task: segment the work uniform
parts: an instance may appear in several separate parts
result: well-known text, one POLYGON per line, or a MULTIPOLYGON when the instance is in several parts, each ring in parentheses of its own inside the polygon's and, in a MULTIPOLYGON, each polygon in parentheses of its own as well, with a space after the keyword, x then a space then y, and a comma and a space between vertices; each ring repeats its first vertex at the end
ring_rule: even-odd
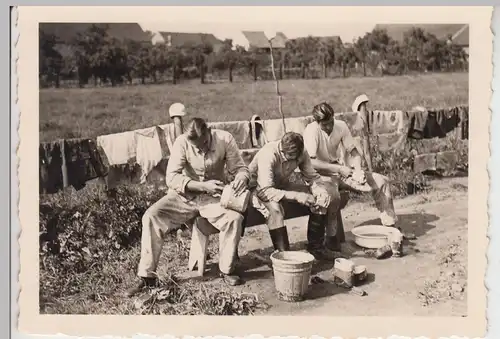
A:
POLYGON ((181 135, 175 140, 168 164, 166 176, 166 183, 169 188, 167 194, 148 209, 142 219, 141 257, 138 270, 138 277, 154 277, 159 260, 164 240, 163 235, 181 227, 184 223, 192 223, 196 217, 203 217, 221 232, 219 234, 220 252, 219 266, 221 273, 230 274, 234 268, 238 245, 241 237, 243 217, 240 213, 223 208, 220 204, 220 198, 203 193, 186 191, 186 186, 190 180, 201 181, 218 180, 228 183, 228 175, 236 179, 249 180, 248 168, 242 158, 235 140, 231 134, 225 131, 214 129, 210 131, 212 136, 209 149, 206 153, 202 152, 188 140, 187 135, 181 135))

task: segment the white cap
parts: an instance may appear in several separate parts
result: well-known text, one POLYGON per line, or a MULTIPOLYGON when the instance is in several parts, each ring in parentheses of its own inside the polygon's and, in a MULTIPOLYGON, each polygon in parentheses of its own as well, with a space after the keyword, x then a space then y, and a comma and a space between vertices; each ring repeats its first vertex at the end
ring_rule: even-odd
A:
POLYGON ((424 112, 427 110, 422 106, 414 106, 412 109, 413 111, 424 112))
POLYGON ((175 103, 171 105, 169 109, 169 114, 171 118, 174 117, 182 117, 186 115, 185 108, 185 106, 181 103, 175 103))
POLYGON ((364 94, 363 94, 361 95, 360 95, 355 99, 353 104, 352 107, 352 111, 354 112, 358 112, 359 108, 360 105, 369 101, 368 97, 364 94))

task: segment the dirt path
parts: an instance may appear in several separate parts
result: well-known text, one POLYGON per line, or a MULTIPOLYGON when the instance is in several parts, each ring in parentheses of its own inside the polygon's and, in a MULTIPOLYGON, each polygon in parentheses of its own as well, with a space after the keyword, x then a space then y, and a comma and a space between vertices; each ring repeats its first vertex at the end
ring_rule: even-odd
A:
MULTIPOLYGON (((366 256, 352 241, 351 228, 363 224, 379 224, 377 211, 373 205, 366 203, 350 203, 343 212, 347 242, 344 250, 352 255, 352 260, 357 264, 363 264, 368 268, 369 276, 367 283, 362 287, 368 295, 361 297, 347 292, 330 283, 311 285, 307 300, 300 303, 289 303, 278 301, 275 295, 274 281, 269 267, 253 257, 252 252, 268 256, 271 252, 271 244, 267 230, 264 225, 248 229, 240 245, 240 255, 245 272, 242 276, 245 280, 245 284, 237 289, 246 292, 258 293, 271 307, 267 310, 268 315, 302 314, 307 315, 366 316, 370 315, 385 316, 437 315, 442 316, 466 316, 467 310, 466 282, 467 278, 467 216, 468 210, 467 177, 435 181, 431 192, 395 201, 396 210, 400 218, 400 225, 404 230, 415 234, 418 238, 405 246, 405 257, 378 260, 366 256)), ((305 229, 307 221, 304 217, 287 221, 292 248, 301 249, 305 247, 305 229)), ((331 280, 332 265, 325 267, 315 267, 312 272, 325 280, 331 280)), ((221 283, 216 279, 206 283, 221 283)))

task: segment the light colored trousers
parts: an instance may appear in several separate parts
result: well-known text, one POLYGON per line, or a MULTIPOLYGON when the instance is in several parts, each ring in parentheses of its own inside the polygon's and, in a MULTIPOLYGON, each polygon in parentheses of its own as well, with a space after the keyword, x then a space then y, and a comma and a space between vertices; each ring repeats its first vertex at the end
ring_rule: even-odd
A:
POLYGON ((223 208, 219 202, 219 198, 214 198, 205 194, 201 194, 189 201, 173 190, 168 190, 167 194, 148 209, 143 216, 142 221, 141 254, 138 270, 138 277, 155 277, 164 241, 163 235, 180 228, 182 224, 191 223, 198 217, 203 217, 212 225, 219 230, 219 268, 222 273, 230 274, 234 267, 236 254, 242 231, 243 214, 223 208))
MULTIPOLYGON (((329 193, 331 201, 326 213, 327 218, 326 223, 326 236, 335 236, 337 227, 336 222, 337 214, 341 203, 341 199, 338 187, 338 181, 328 177, 322 177, 321 186, 329 193)), ((282 203, 273 201, 265 202, 259 199, 254 194, 253 201, 253 206, 267 219, 266 223, 270 231, 271 230, 284 227, 285 214, 282 203)), ((292 175, 289 182, 282 183, 276 187, 283 190, 307 193, 313 194, 310 187, 298 176, 292 175)))
MULTIPOLYGON (((395 226, 398 219, 395 211, 389 178, 381 174, 370 172, 365 172, 366 181, 371 188, 371 192, 377 208, 380 213, 380 219, 383 226, 395 226)), ((339 177, 332 177, 332 180, 336 180, 339 184, 332 187, 344 190, 359 191, 354 187, 352 187, 346 183, 339 177)))

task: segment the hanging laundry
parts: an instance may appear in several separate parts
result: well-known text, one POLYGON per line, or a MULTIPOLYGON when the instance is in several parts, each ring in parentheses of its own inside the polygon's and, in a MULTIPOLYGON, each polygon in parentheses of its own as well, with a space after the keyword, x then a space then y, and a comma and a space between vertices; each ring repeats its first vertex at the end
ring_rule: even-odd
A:
POLYGON ((87 181, 100 177, 104 177, 107 173, 106 167, 97 149, 96 143, 92 140, 88 139, 69 139, 65 140, 61 139, 53 142, 41 143, 39 147, 39 154, 40 162, 39 177, 40 181, 39 188, 39 192, 43 194, 53 194, 69 186, 73 186, 77 191, 85 187, 87 181))
POLYGON ((250 123, 247 121, 231 121, 227 122, 211 122, 207 124, 214 129, 218 129, 226 131, 232 134, 236 141, 240 149, 247 149, 252 148, 251 136, 250 127, 250 123))
POLYGON ((409 136, 414 139, 431 139, 436 137, 443 138, 450 132, 459 126, 460 120, 459 111, 457 107, 453 107, 455 108, 441 109, 434 111, 420 111, 414 112, 414 116, 410 127, 409 136))
POLYGON ((140 182, 145 183, 148 175, 152 170, 164 158, 159 136, 159 132, 160 128, 155 126, 150 128, 135 131, 136 139, 136 162, 141 168, 141 173, 140 182))
POLYGON ((368 122, 370 129, 371 133, 375 135, 399 132, 403 129, 405 124, 403 111, 397 110, 392 111, 374 111, 370 112, 368 122))
POLYGON ((86 182, 107 175, 107 169, 97 149, 96 142, 90 139, 65 139, 64 144, 67 173, 67 185, 73 186, 77 191, 86 186, 86 182))
MULTIPOLYGON (((263 125, 264 129, 265 138, 267 142, 279 140, 286 133, 283 127, 283 119, 269 119, 271 120, 264 120, 263 125)), ((302 135, 307 125, 313 121, 312 116, 306 116, 304 117, 298 117, 288 118, 284 119, 285 124, 286 132, 296 132, 302 135)))
POLYGON ((62 154, 64 154, 64 144, 63 140, 56 140, 58 141, 40 143, 39 148, 39 190, 40 194, 52 194, 56 193, 64 187, 63 170, 63 159, 62 154))
POLYGON ((133 163, 136 155, 136 140, 134 131, 128 131, 126 132, 106 135, 97 137, 97 145, 102 148, 107 158, 108 162, 110 166, 124 164, 129 163, 133 163))
POLYGON ((408 137, 410 138, 419 140, 424 138, 424 132, 428 118, 428 112, 422 107, 415 107, 412 111, 407 113, 410 118, 410 122, 409 126, 408 137))
POLYGON ((261 118, 257 115, 253 115, 250 121, 250 128, 251 140, 252 148, 259 148, 266 144, 268 142, 265 138, 265 134, 263 131, 263 122, 261 118))
POLYGON ((419 173, 429 170, 436 170, 436 154, 434 153, 430 153, 426 154, 420 154, 416 156, 415 155, 413 167, 414 172, 419 173))
POLYGON ((160 131, 159 135, 160 141, 164 155, 164 158, 168 158, 170 154, 170 150, 172 149, 174 141, 175 141, 175 127, 173 123, 172 123, 164 125, 160 125, 159 128, 163 131, 160 131))

